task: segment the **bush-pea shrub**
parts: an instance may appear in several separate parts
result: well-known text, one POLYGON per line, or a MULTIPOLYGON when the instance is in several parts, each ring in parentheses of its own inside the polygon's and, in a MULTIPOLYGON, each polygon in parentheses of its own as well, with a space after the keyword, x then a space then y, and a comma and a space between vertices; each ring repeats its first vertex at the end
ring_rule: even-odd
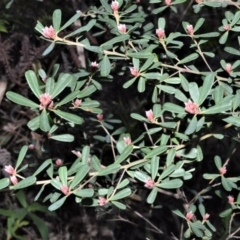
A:
MULTIPOLYGON (((148 192, 145 200, 153 210, 159 211, 161 199, 165 194, 176 200, 172 202, 164 204, 177 218, 182 227, 178 232, 180 239, 187 238, 213 239, 218 234, 212 221, 222 218, 230 220, 226 240, 235 237, 240 229, 230 228, 235 215, 239 214, 240 201, 238 167, 237 162, 232 159, 239 142, 238 129, 240 125, 239 110, 240 100, 239 79, 240 73, 239 68, 240 60, 226 61, 212 51, 206 51, 205 45, 218 40, 221 48, 230 55, 240 56, 238 47, 229 46, 228 37, 240 31, 240 18, 239 3, 231 1, 210 1, 199 0, 192 4, 192 10, 199 18, 192 22, 182 21, 182 26, 178 32, 173 31, 169 32, 168 21, 160 15, 165 11, 176 13, 183 6, 190 4, 183 0, 151 0, 144 3, 144 7, 137 1, 122 0, 114 1, 100 0, 100 6, 93 6, 86 12, 79 11, 66 22, 62 23, 62 12, 58 9, 53 12, 52 21, 47 27, 38 21, 35 29, 49 45, 42 55, 49 54, 57 44, 76 46, 95 60, 88 60, 87 66, 74 73, 60 73, 58 64, 54 65, 49 75, 42 69, 26 71, 25 78, 32 93, 31 100, 10 90, 6 95, 8 99, 35 112, 35 117, 28 122, 27 126, 31 131, 44 136, 41 152, 47 152, 49 141, 57 141, 69 143, 76 141, 74 132, 79 131, 85 138, 78 147, 72 151, 76 158, 74 162, 66 160, 49 158, 31 168, 32 173, 28 177, 24 173, 30 166, 23 161, 30 146, 23 146, 14 166, 5 166, 5 171, 11 176, 0 179, 0 189, 8 188, 15 191, 35 185, 40 188, 33 201, 44 201, 50 211, 58 210, 70 198, 74 198, 79 207, 117 208, 123 210, 129 208, 127 200, 136 197, 144 189, 148 192), (137 93, 148 102, 145 107, 135 108, 140 112, 131 112, 132 122, 141 128, 130 129, 118 119, 113 118, 113 114, 105 114, 102 110, 96 92, 104 91, 103 86, 114 84, 116 78, 121 78, 123 89, 130 89, 134 95, 129 96, 131 102, 137 93), (217 28, 204 32, 204 19, 201 15, 201 11, 206 8, 225 9, 225 17, 217 28), (230 154, 209 150, 210 137, 216 145, 227 144, 230 154), (102 161, 100 151, 96 150, 106 145, 111 149, 106 163, 102 161), (80 17, 87 24, 74 30, 71 27, 80 17), (86 36, 89 32, 101 42, 97 47, 86 36), (222 203, 220 211, 216 214, 214 208, 215 202, 222 203), (199 181, 199 185, 194 190, 189 183, 199 181), (45 194, 45 186, 51 186, 52 192, 45 194), (159 16, 155 22, 150 19, 152 15, 159 16), (237 170, 228 172, 229 166, 237 170), (85 130, 90 126, 92 134, 85 130)), ((24 196, 20 190, 19 199, 24 196)), ((235 44, 240 44, 238 36, 235 44)), ((165 233, 159 230, 160 236, 165 233)))

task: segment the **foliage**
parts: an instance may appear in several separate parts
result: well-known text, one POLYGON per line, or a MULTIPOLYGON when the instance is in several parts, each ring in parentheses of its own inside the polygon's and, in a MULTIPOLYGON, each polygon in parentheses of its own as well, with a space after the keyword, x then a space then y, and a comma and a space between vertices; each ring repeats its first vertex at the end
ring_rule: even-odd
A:
MULTIPOLYGON (((220 60, 217 68, 210 65, 210 59, 220 58, 210 51, 205 51, 204 45, 216 37, 221 45, 228 43, 228 38, 232 33, 240 31, 240 11, 234 11, 234 7, 239 8, 237 4, 228 5, 233 9, 225 12, 225 17, 217 30, 202 31, 206 19, 201 17, 194 22, 182 21, 182 32, 168 32, 168 21, 162 17, 157 18, 157 26, 152 22, 147 20, 148 14, 139 4, 126 0, 112 1, 100 0, 101 6, 92 6, 90 10, 85 12, 78 11, 66 22, 62 23, 62 13, 59 8, 53 12, 51 26, 44 26, 39 20, 35 28, 42 39, 50 43, 42 55, 48 55, 58 44, 79 47, 97 59, 86 68, 81 68, 75 73, 59 73, 59 64, 55 64, 50 74, 40 67, 37 71, 29 70, 24 73, 29 87, 33 94, 31 99, 9 90, 6 95, 9 100, 30 109, 35 113, 35 117, 30 120, 27 125, 32 132, 44 134, 45 142, 56 141, 68 143, 76 141, 74 131, 80 125, 91 125, 94 133, 91 142, 83 128, 81 129, 86 141, 73 152, 77 158, 74 162, 55 161, 50 158, 41 163, 30 176, 25 177, 24 173, 30 166, 23 165, 28 146, 23 146, 13 169, 9 167, 4 169, 12 176, 0 179, 0 189, 9 188, 13 190, 24 189, 34 185, 42 185, 34 200, 38 201, 44 195, 44 202, 50 201, 48 209, 52 211, 61 208, 68 198, 73 197, 78 205, 106 209, 111 208, 128 209, 127 199, 138 195, 138 189, 145 188, 148 192, 146 202, 154 208, 159 195, 169 195, 179 201, 175 205, 166 205, 179 219, 184 228, 182 235, 186 238, 196 237, 204 239, 213 239, 216 229, 210 221, 213 213, 204 195, 209 194, 208 198, 217 198, 224 208, 218 213, 220 218, 233 217, 239 213, 240 200, 239 183, 240 177, 236 174, 227 176, 232 155, 239 143, 237 132, 240 125, 239 112, 240 99, 239 80, 239 60, 228 62, 224 59, 220 60), (114 85, 114 79, 124 74, 123 89, 135 89, 143 95, 149 96, 147 112, 131 112, 131 118, 145 126, 140 135, 133 138, 119 119, 113 119, 113 114, 105 115, 95 97, 95 93, 104 89, 103 81, 114 85), (211 137, 223 142, 228 137, 233 145, 229 155, 220 156, 215 152, 208 155, 208 148, 203 143, 208 141, 211 137), (103 162, 94 145, 101 146, 101 142, 111 147, 110 159, 108 163, 103 162), (188 183, 198 176, 204 184, 204 189, 191 189, 188 183), (65 31, 79 18, 85 20, 87 24, 69 32, 65 31), (93 45, 85 35, 90 32, 102 42, 99 46, 93 45), (54 190, 45 196, 44 194, 47 184, 54 190), (223 130, 232 129, 235 136, 228 136, 223 130), (181 50, 185 47, 190 48, 190 53, 186 55, 181 50), (213 163, 207 173, 204 166, 209 162, 213 163), (187 198, 183 197, 185 191, 191 191, 187 198)), ((155 7, 153 14, 168 11, 178 12, 179 6, 186 4, 184 0, 167 1, 151 0, 149 6, 161 3, 161 7, 155 7)), ((193 6, 195 13, 200 15, 202 8, 225 8, 229 3, 198 0, 193 6)), ((240 53, 236 48, 224 45, 224 50, 228 53, 239 57, 240 53)), ((240 229, 228 233, 227 240, 235 236, 240 229)), ((37 218, 30 215, 34 222, 37 218)))
POLYGON ((24 194, 23 191, 18 191, 16 195, 17 198, 22 207, 15 210, 11 209, 6 210, 0 208, 0 214, 6 217, 7 217, 7 239, 10 239, 14 237, 16 239, 21 239, 19 240, 26 239, 17 233, 19 229, 30 224, 31 219, 38 230, 43 240, 48 239, 49 239, 48 233, 48 229, 45 223, 35 212, 37 211, 44 212, 48 212, 47 207, 44 206, 36 202, 30 205, 28 205, 24 194))

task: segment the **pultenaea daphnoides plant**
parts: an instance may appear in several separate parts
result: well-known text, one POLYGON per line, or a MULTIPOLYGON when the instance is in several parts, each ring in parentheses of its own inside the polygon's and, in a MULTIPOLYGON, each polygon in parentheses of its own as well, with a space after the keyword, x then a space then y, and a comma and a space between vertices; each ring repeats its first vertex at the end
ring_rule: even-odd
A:
MULTIPOLYGON (((179 234, 178 238, 220 239, 219 234, 214 224, 222 218, 228 222, 228 230, 225 240, 239 236, 240 228, 232 226, 235 215, 239 214, 240 203, 239 182, 239 169, 232 155, 236 149, 239 142, 238 131, 240 124, 239 110, 240 100, 239 70, 240 60, 234 60, 240 53, 239 49, 240 39, 236 33, 240 31, 240 5, 232 1, 215 1, 157 0, 143 1, 116 0, 112 1, 100 0, 100 6, 93 6, 86 12, 77 11, 67 22, 61 23, 62 12, 58 9, 53 12, 52 22, 47 27, 38 22, 35 28, 42 40, 50 43, 43 55, 49 54, 57 44, 76 46, 84 49, 93 58, 88 61, 89 65, 75 73, 58 73, 59 65, 55 65, 52 72, 48 75, 42 68, 37 71, 29 70, 25 73, 26 80, 35 100, 30 100, 17 93, 9 91, 6 95, 9 100, 35 111, 36 117, 30 120, 27 125, 32 132, 40 132, 47 136, 47 141, 75 142, 74 136, 68 132, 57 134, 58 130, 63 124, 74 129, 83 124, 91 124, 96 131, 91 144, 87 141, 77 149, 73 149, 76 159, 73 163, 60 159, 48 159, 40 163, 31 176, 25 177, 24 172, 29 166, 23 165, 28 146, 23 146, 14 166, 7 165, 4 169, 10 176, 0 180, 0 189, 8 188, 15 191, 35 185, 42 185, 34 201, 38 201, 43 196, 50 212, 58 209, 70 198, 74 198, 79 207, 89 206, 102 209, 117 208, 124 210, 129 208, 130 201, 125 200, 135 198, 145 189, 147 197, 140 196, 141 201, 145 201, 153 211, 163 211, 165 207, 174 214, 166 217, 176 224, 175 235, 179 234), (98 101, 90 98, 95 91, 102 91, 102 81, 112 84, 121 76, 123 89, 136 89, 142 98, 149 96, 147 108, 130 114, 133 121, 142 126, 142 132, 138 135, 128 132, 120 120, 112 118, 112 114, 105 115, 98 101), (187 19, 189 22, 179 19, 178 31, 170 31, 170 23, 165 16, 186 8, 187 5, 196 17, 187 19), (209 29, 204 18, 200 17, 202 10, 214 8, 225 11, 225 15, 213 29, 209 29), (214 150, 209 154, 208 144, 211 140, 216 144, 226 143, 226 138, 231 140, 231 154, 222 154, 214 150), (106 164, 102 161, 101 156, 92 146, 102 142, 111 148, 111 161, 106 164), (86 36, 87 31, 104 42, 98 46, 92 45, 86 36), (73 23, 79 18, 85 20, 86 24, 74 30, 64 31, 71 28, 73 23), (207 46, 217 42, 223 53, 209 51, 207 46), (166 197, 174 199, 169 204, 164 202, 162 209, 158 208, 166 197), (43 188, 48 185, 54 190, 46 196, 43 188), (235 45, 228 46, 231 35, 236 39, 235 45), (198 188, 193 189, 190 183, 199 182, 198 188), (42 171, 46 174, 44 180, 40 179, 42 171), (229 136, 227 130, 232 130, 233 135, 229 136), (105 178, 104 182, 98 180, 105 178)), ((165 233, 159 226, 158 232, 160 236, 165 233)))

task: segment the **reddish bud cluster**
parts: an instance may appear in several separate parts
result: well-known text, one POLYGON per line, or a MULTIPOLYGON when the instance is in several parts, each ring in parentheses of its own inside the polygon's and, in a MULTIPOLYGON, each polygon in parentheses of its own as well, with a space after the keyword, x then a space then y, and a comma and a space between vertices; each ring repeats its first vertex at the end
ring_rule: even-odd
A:
POLYGON ((15 185, 18 183, 18 180, 16 176, 16 170, 10 165, 6 166, 5 165, 4 170, 8 173, 12 175, 11 177, 10 175, 10 180, 14 186, 15 185))
POLYGON ((54 106, 54 102, 52 100, 52 96, 50 94, 46 93, 42 94, 41 94, 39 99, 40 103, 39 109, 41 110, 47 107, 48 109, 52 109, 54 106))
POLYGON ((118 26, 118 30, 123 34, 127 33, 126 32, 126 28, 127 29, 125 24, 119 24, 118 26))
POLYGON ((154 122, 154 117, 155 119, 153 111, 151 109, 145 112, 146 114, 147 119, 151 122, 154 122))
POLYGON ((192 211, 191 211, 187 213, 186 216, 187 221, 189 221, 193 218, 194 214, 193 215, 192 211))
POLYGON ((51 39, 55 39, 56 35, 53 26, 52 28, 52 24, 50 27, 45 27, 42 31, 42 35, 47 38, 51 39))
POLYGON ((130 145, 131 144, 131 140, 130 137, 123 137, 123 139, 126 144, 126 145, 130 145))
POLYGON ((192 114, 196 114, 200 113, 200 111, 198 105, 190 100, 186 103, 185 104, 185 110, 190 113, 192 114))
POLYGON ((155 187, 155 183, 154 180, 153 180, 150 178, 149 178, 145 181, 145 185, 144 186, 151 189, 155 187))

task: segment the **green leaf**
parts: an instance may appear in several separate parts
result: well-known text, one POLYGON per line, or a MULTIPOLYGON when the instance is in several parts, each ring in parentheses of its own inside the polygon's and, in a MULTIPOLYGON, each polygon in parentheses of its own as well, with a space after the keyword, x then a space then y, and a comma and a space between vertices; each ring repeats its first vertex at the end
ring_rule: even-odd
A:
POLYGON ((186 63, 194 60, 198 58, 199 55, 197 53, 193 53, 191 54, 178 62, 177 65, 181 64, 185 64, 186 63))
POLYGON ((180 217, 184 219, 185 219, 184 213, 183 215, 180 210, 176 209, 175 209, 171 211, 180 217))
POLYGON ((166 21, 165 18, 159 18, 158 21, 158 28, 161 28, 163 31, 165 28, 166 21))
POLYGON ((40 116, 39 121, 39 126, 42 131, 47 132, 49 131, 51 127, 49 122, 48 113, 47 114, 46 109, 43 109, 40 116))
POLYGON ((106 77, 110 74, 111 68, 111 64, 107 55, 106 54, 103 58, 103 59, 100 64, 100 73, 102 77, 106 77))
POLYGON ((130 37, 130 35, 126 34, 122 34, 122 35, 115 37, 101 45, 101 46, 105 46, 112 45, 116 43, 125 41, 129 39, 130 37))
POLYGON ((51 185, 55 188, 59 190, 60 189, 62 185, 60 181, 56 179, 52 179, 51 181, 51 185))
POLYGON ((196 158, 197 154, 197 152, 196 148, 191 148, 193 149, 182 149, 177 151, 176 154, 176 155, 181 156, 185 158, 189 158, 192 159, 196 158))
POLYGON ((76 21, 81 15, 81 12, 79 11, 77 11, 77 13, 63 25, 59 30, 60 31, 64 30, 66 28, 76 21))
POLYGON ((227 209, 220 213, 219 216, 222 218, 229 216, 232 212, 232 211, 231 207, 230 209, 227 209))
POLYGON ((185 173, 185 170, 181 168, 177 169, 171 174, 170 175, 171 178, 174 178, 183 177, 185 173))
POLYGON ((126 188, 118 192, 113 196, 109 199, 111 200, 115 201, 113 200, 118 200, 129 196, 130 194, 131 196, 131 190, 130 188, 126 188))
POLYGON ((110 197, 112 194, 114 190, 114 187, 112 185, 108 190, 107 194, 107 198, 111 198, 110 197))
POLYGON ((79 197, 84 198, 86 198, 93 197, 94 193, 94 190, 92 189, 79 189, 81 190, 74 191, 74 194, 79 197))
POLYGON ((218 32, 210 32, 208 33, 196 35, 195 36, 200 38, 204 38, 217 37, 220 35, 218 32))
POLYGON ((235 126, 240 127, 240 118, 237 116, 232 116, 222 119, 224 121, 228 123, 230 123, 234 125, 235 126))
POLYGON ((151 160, 151 178, 154 180, 157 175, 159 168, 159 157, 155 156, 153 156, 151 160))
POLYGON ((154 148, 151 152, 146 155, 145 158, 151 158, 155 156, 159 155, 167 150, 167 146, 161 146, 154 148))
POLYGON ((43 184, 40 190, 36 196, 35 195, 34 201, 38 201, 38 200, 45 188, 45 184, 44 186, 43 184))
POLYGON ((171 86, 163 85, 157 85, 158 88, 163 91, 170 94, 174 94, 175 92, 175 88, 171 86))
POLYGON ((40 116, 38 116, 30 120, 27 124, 28 128, 32 130, 33 131, 37 130, 39 128, 39 124, 40 116))
POLYGON ((38 99, 39 99, 39 98, 42 93, 42 91, 41 91, 39 86, 37 77, 34 71, 30 70, 29 70, 25 72, 25 76, 28 84, 31 90, 38 99))
POLYGON ((60 199, 54 203, 49 206, 48 210, 50 211, 54 211, 62 206, 65 201, 67 197, 68 196, 64 196, 64 197, 60 199))
POLYGON ((81 183, 81 182, 85 177, 88 173, 90 169, 90 167, 86 164, 85 164, 81 166, 74 178, 70 185, 70 190, 74 188, 79 184, 81 183))
POLYGON ((74 136, 70 134, 63 134, 59 135, 54 135, 49 137, 49 139, 51 139, 62 142, 73 142, 74 140, 74 136))
POLYGON ((13 102, 20 105, 33 108, 39 108, 39 105, 32 101, 24 97, 19 94, 9 91, 6 94, 7 98, 13 102))
POLYGON ((146 173, 138 171, 137 170, 134 174, 134 178, 135 177, 139 180, 143 182, 146 182, 147 179, 149 179, 149 176, 146 175, 146 173))
POLYGON ((122 210, 126 210, 126 205, 123 204, 117 201, 111 201, 111 203, 117 207, 122 210))
POLYGON ((101 164, 99 159, 94 155, 93 157, 92 155, 91 163, 90 161, 91 165, 95 171, 100 171, 101 169, 101 164))
POLYGON ((178 89, 175 89, 175 93, 174 97, 179 100, 185 103, 186 102, 188 102, 188 98, 182 93, 183 92, 178 89))
POLYGON ((166 169, 163 170, 162 174, 161 174, 159 179, 162 179, 168 176, 174 171, 175 171, 176 167, 174 164, 169 165, 166 169))
POLYGON ((198 224, 196 223, 194 223, 190 221, 189 222, 191 229, 196 236, 200 238, 204 237, 203 236, 203 229, 199 229, 198 224))
POLYGON ((86 145, 86 147, 85 145, 83 149, 82 150, 82 162, 85 164, 89 163, 88 162, 90 151, 90 147, 86 145))
POLYGON ((227 103, 219 104, 218 104, 207 109, 203 111, 202 110, 202 114, 215 114, 227 111, 228 110, 231 108, 231 102, 225 102, 227 103))
POLYGON ((199 99, 199 94, 200 96, 198 86, 195 82, 191 82, 190 84, 189 82, 189 91, 191 98, 192 99, 194 103, 198 103, 199 99))
POLYGON ((110 135, 114 136, 115 135, 119 135, 126 132, 126 128, 125 127, 121 127, 117 129, 110 135))
POLYGON ((133 149, 133 145, 128 145, 128 146, 124 148, 124 149, 121 153, 116 159, 115 163, 120 164, 122 162, 132 153, 133 149))
POLYGON ((80 92, 78 96, 78 98, 83 98, 90 95, 97 90, 95 86, 91 85, 89 86, 88 86, 81 91, 80 92))
POLYGON ((138 69, 139 69, 139 65, 140 63, 139 59, 135 58, 132 58, 133 66, 138 69))
POLYGON ((215 164, 218 169, 220 169, 222 166, 222 162, 220 157, 219 156, 215 156, 214 159, 215 164))
POLYGON ((147 203, 152 204, 155 200, 157 196, 158 190, 158 188, 154 187, 151 191, 147 198, 147 203))
POLYGON ((56 104, 55 107, 61 106, 72 101, 73 99, 77 98, 78 94, 79 96, 80 91, 76 90, 78 91, 75 91, 66 96, 66 97, 56 104))
POLYGON ((100 0, 101 3, 104 8, 110 13, 112 13, 112 10, 110 6, 107 2, 106 0, 100 0))
POLYGON ((50 78, 47 78, 45 88, 45 92, 51 95, 52 90, 53 91, 55 85, 55 81, 52 77, 48 77, 50 78))
POLYGON ((153 128, 149 129, 147 133, 151 135, 156 133, 162 130, 162 127, 156 127, 158 128, 153 128))
POLYGON ((47 227, 45 221, 33 213, 28 213, 29 217, 33 220, 34 224, 38 230, 41 236, 41 239, 44 240, 48 240, 49 238, 48 228, 47 227))
POLYGON ((66 166, 63 166, 58 169, 58 174, 60 178, 61 183, 65 186, 67 186, 67 179, 68 175, 67 168, 66 166))
POLYGON ((163 80, 162 81, 169 84, 179 84, 181 81, 182 80, 178 77, 170 77, 172 78, 167 78, 163 80))
POLYGON ((163 109, 166 111, 177 113, 181 114, 186 113, 184 108, 177 105, 173 103, 168 102, 164 104, 163 109))
POLYGON ((239 21, 240 17, 240 13, 238 10, 235 14, 233 19, 231 23, 231 26, 233 26, 239 21))
POLYGON ((51 77, 54 78, 56 75, 59 69, 60 65, 61 64, 54 64, 52 71, 52 73, 51 77))
POLYGON ((199 18, 197 22, 194 27, 194 32, 195 32, 201 27, 205 20, 204 18, 199 18))
POLYGON ((174 159, 176 154, 176 150, 173 148, 169 150, 167 156, 166 165, 167 167, 172 163, 174 159))
POLYGON ((161 188, 168 189, 175 189, 181 187, 183 183, 182 180, 178 179, 174 179, 172 180, 161 182, 160 184, 156 185, 161 188))
POLYGON ((200 211, 202 218, 204 216, 206 212, 205 209, 204 205, 201 203, 200 203, 198 207, 199 209, 199 213, 200 211))
POLYGON ((16 172, 18 168, 21 164, 28 150, 28 146, 24 145, 21 149, 19 154, 18 157, 15 167, 16 172))
POLYGON ((52 19, 53 23, 53 27, 56 33, 57 31, 58 33, 59 28, 60 30, 61 21, 61 17, 62 13, 61 15, 61 10, 58 9, 54 11, 53 14, 52 19))
POLYGON ((219 41, 220 44, 225 44, 227 40, 229 33, 227 30, 220 38, 219 41))
POLYGON ((150 52, 144 52, 140 51, 142 52, 127 53, 127 57, 128 56, 133 58, 146 59, 152 56, 152 53, 150 52))
POLYGON ((139 81, 138 82, 138 87, 137 85, 138 92, 142 93, 143 92, 145 91, 146 83, 146 79, 144 77, 140 77, 139 81))
POLYGON ((72 80, 72 78, 71 74, 65 73, 61 75, 58 80, 51 95, 53 99, 57 96, 69 85, 72 80))
POLYGON ((166 55, 170 58, 177 58, 177 55, 167 50, 166 53, 166 55))
POLYGON ((1 179, 0 180, 0 190, 5 188, 9 186, 10 183, 9 178, 3 178, 1 179))
POLYGON ((119 171, 119 170, 121 167, 121 165, 119 164, 114 164, 116 163, 112 164, 103 169, 99 171, 97 175, 100 176, 105 176, 113 173, 119 171))
MULTIPOLYGON (((73 31, 69 34, 64 37, 67 38, 68 38, 78 34, 85 31, 87 32, 90 31, 91 28, 96 24, 96 20, 94 19, 92 19, 87 23, 88 24, 84 26, 79 28, 74 31, 73 31)), ((84 48, 89 49, 91 51, 100 53, 101 51, 99 47, 92 46, 92 47, 87 45, 89 45, 88 41, 87 43, 83 41, 82 42, 83 46, 84 44, 84 48)))
POLYGON ((197 146, 197 159, 195 159, 199 162, 203 160, 203 155, 201 147, 198 145, 197 146))
POLYGON ((230 47, 225 47, 224 50, 225 51, 231 54, 235 55, 240 56, 240 51, 234 48, 230 47))
POLYGON ((231 181, 226 178, 223 176, 221 176, 221 181, 223 188, 227 191, 231 191, 232 189, 231 181))
POLYGON ((120 184, 116 186, 116 189, 120 189, 126 186, 130 183, 130 182, 127 178, 123 180, 120 184))
POLYGON ((209 174, 205 173, 204 175, 203 173, 203 178, 209 180, 214 179, 220 176, 220 174, 209 174))
POLYGON ((136 9, 137 7, 137 5, 135 4, 131 5, 130 7, 125 10, 124 9, 124 14, 129 13, 130 13, 136 9))
POLYGON ((195 133, 195 131, 197 127, 197 118, 195 114, 187 127, 185 131, 185 134, 188 135, 192 134, 194 131, 195 133))
POLYGON ((240 105, 240 95, 238 92, 234 97, 232 103, 232 108, 234 112, 240 105))
POLYGON ((80 117, 76 115, 70 113, 64 112, 60 110, 54 110, 54 113, 60 117, 70 122, 77 124, 81 124, 83 123, 83 119, 80 117))
POLYGON ((141 116, 141 115, 134 113, 133 112, 130 116, 134 119, 141 121, 146 121, 146 118, 141 116))
POLYGON ((47 159, 49 160, 45 160, 40 166, 32 175, 32 176, 36 176, 45 169, 48 165, 52 163, 51 159, 47 159))
POLYGON ((103 51, 100 47, 96 46, 86 46, 88 45, 85 46, 83 47, 89 51, 96 53, 103 53, 103 51))
POLYGON ((55 42, 52 42, 42 54, 42 56, 45 56, 51 52, 55 46, 55 42))
POLYGON ((215 232, 216 232, 216 228, 209 222, 211 221, 206 221, 206 223, 211 230, 215 232))
POLYGON ((13 190, 19 189, 26 188, 34 184, 35 184, 36 180, 37 180, 35 176, 32 176, 28 177, 20 181, 20 182, 13 186, 11 186, 11 189, 15 189, 13 190))
POLYGON ((199 98, 197 103, 200 105, 202 104, 209 94, 212 88, 214 81, 215 76, 212 72, 211 74, 208 74, 204 80, 203 85, 200 90, 199 98))
POLYGON ((215 54, 211 52, 203 52, 203 54, 207 56, 212 58, 215 57, 215 54))
POLYGON ((157 14, 163 11, 168 7, 166 6, 162 6, 164 7, 156 8, 152 11, 153 14, 157 14))
MULTIPOLYGON (((155 55, 152 54, 145 62, 140 69, 140 72, 142 72, 146 70, 148 68, 154 63, 155 55)), ((137 69, 138 69, 138 67, 134 65, 137 69)))
POLYGON ((189 90, 189 82, 188 81, 185 77, 185 76, 180 73, 179 72, 179 77, 181 81, 181 85, 184 91, 188 92, 189 90))
POLYGON ((164 75, 159 74, 161 73, 155 72, 151 72, 147 73, 142 73, 141 76, 145 77, 147 79, 153 79, 154 80, 159 79, 164 75))

